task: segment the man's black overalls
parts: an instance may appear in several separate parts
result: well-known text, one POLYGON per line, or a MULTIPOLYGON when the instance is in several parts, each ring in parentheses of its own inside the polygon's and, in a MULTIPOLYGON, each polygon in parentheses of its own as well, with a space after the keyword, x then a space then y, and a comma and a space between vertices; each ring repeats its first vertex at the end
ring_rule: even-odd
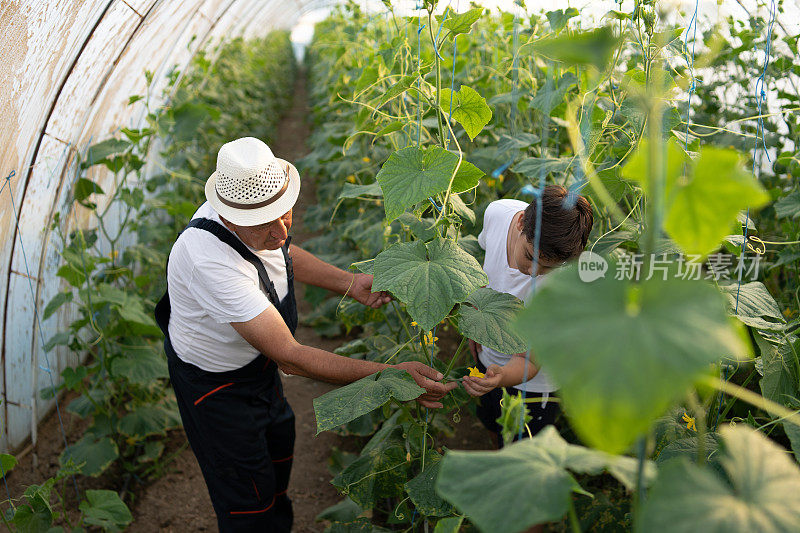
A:
MULTIPOLYGON (((169 371, 187 438, 197 458, 207 485, 221 532, 290 532, 293 518, 291 502, 286 494, 292 462, 295 432, 293 411, 284 397, 276 363, 262 354, 242 368, 225 372, 209 372, 180 359, 172 347, 168 332, 170 307, 168 291, 156 307, 156 319, 164 334, 169 371)), ((211 219, 193 219, 187 227, 208 231, 233 248, 257 269, 261 287, 278 310, 293 335, 297 326, 297 312, 294 292, 292 263, 288 253, 289 238, 282 248, 288 277, 288 294, 281 302, 261 261, 233 233, 211 219)))

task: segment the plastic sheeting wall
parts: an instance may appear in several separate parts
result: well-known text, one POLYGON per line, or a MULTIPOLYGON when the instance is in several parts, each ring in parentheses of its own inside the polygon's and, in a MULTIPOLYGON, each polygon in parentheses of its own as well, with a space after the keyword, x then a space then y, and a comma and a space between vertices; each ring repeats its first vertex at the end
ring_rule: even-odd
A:
MULTIPOLYGON (((146 111, 142 102, 128 106, 128 96, 138 94, 162 95, 166 84, 166 73, 175 65, 181 72, 199 49, 236 36, 255 37, 278 28, 290 28, 301 15, 328 3, 319 1, 261 0, 5 0, 0 5, 0 58, 0 119, 0 188, 0 290, 0 394, 0 450, 16 449, 30 437, 36 440, 36 423, 54 404, 39 399, 39 391, 50 384, 41 343, 68 326, 72 318, 65 308, 42 322, 39 332, 36 315, 62 287, 56 273, 61 263, 58 251, 61 244, 48 229, 56 212, 71 226, 87 224, 86 213, 71 210, 68 200, 76 174, 77 154, 93 143, 109 138, 121 127, 142 128, 146 111), (147 88, 143 71, 154 72, 153 84, 147 88)), ((49 353, 50 366, 55 379, 64 367, 78 362, 69 351, 61 347, 49 353)), ((97 173, 91 176, 106 191, 114 190, 113 173, 97 173)))

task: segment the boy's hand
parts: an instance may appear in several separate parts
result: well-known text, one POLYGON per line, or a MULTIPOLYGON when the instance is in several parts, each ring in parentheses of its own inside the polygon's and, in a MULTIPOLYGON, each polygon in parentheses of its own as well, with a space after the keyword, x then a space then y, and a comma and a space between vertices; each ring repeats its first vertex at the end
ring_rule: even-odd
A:
POLYGON ((483 378, 467 376, 463 377, 462 384, 467 393, 471 396, 476 397, 484 395, 499 386, 502 376, 502 367, 494 364, 489 366, 483 378))
POLYGON ((481 351, 482 350, 482 346, 471 339, 469 339, 469 347, 470 351, 472 354, 475 361, 476 362, 478 362, 478 355, 481 351))

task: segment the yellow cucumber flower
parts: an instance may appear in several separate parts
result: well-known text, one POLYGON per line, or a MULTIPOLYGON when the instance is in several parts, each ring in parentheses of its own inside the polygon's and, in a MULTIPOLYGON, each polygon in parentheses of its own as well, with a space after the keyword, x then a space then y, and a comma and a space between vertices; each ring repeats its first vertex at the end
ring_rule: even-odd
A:
POLYGON ((686 428, 691 430, 696 431, 695 419, 694 417, 690 417, 685 411, 681 419, 687 424, 686 428))
POLYGON ((472 377, 484 378, 485 374, 481 372, 476 368, 478 367, 468 367, 468 368, 470 372, 469 376, 472 377))

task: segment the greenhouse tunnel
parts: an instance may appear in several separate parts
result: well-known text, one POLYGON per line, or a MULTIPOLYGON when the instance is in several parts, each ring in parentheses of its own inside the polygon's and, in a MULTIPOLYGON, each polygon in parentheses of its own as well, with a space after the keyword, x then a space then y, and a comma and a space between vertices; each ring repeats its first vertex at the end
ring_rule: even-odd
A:
MULTIPOLYGON (((130 95, 152 94, 150 105, 159 105, 172 68, 181 73, 200 49, 237 37, 259 37, 275 29, 291 29, 303 15, 330 5, 327 1, 241 0, 118 0, 86 2, 71 0, 3 1, 0 20, 3 87, 0 91, 0 113, 2 117, 0 226, 3 237, 0 247, 0 311, 2 355, 0 451, 19 449, 29 438, 36 443, 37 422, 54 407, 54 399, 43 400, 38 391, 50 385, 50 371, 55 379, 65 367, 79 363, 67 347, 59 346, 44 357, 43 343, 74 320, 65 307, 44 320, 41 314, 47 303, 61 289, 59 245, 51 234, 50 223, 57 214, 71 227, 87 224, 88 216, 69 201, 80 159, 79 154, 91 144, 113 136, 122 124, 132 129, 144 127, 147 112, 143 101, 128 105, 130 95), (152 83, 148 86, 143 72, 152 71, 152 83)), ((107 191, 113 188, 114 173, 93 169, 92 179, 107 191)), ((151 157, 147 164, 154 169, 158 163, 151 157)))

